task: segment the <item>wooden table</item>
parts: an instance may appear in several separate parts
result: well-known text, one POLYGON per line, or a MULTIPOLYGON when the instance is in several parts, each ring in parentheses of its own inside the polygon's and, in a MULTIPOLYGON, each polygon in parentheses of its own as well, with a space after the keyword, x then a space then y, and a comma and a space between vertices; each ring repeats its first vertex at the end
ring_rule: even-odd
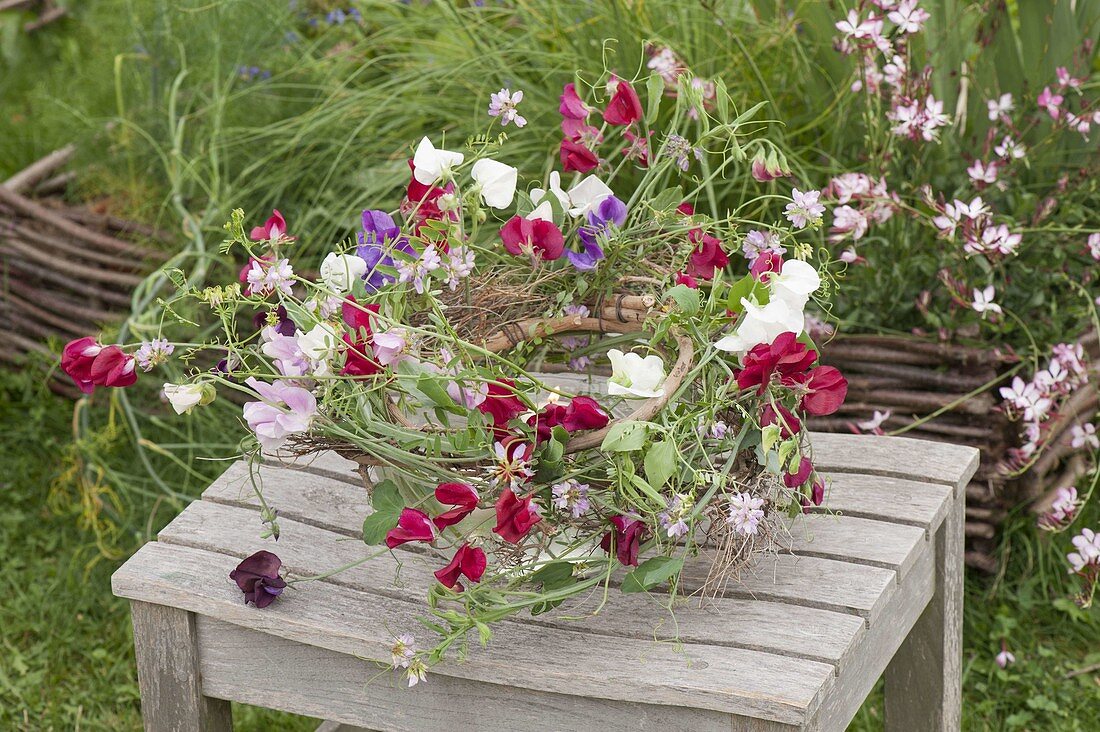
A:
MULTIPOLYGON (((332 720, 324 729, 349 729, 337 723, 378 730, 579 731, 843 730, 885 671, 887 728, 904 732, 959 729, 964 490, 979 461, 974 449, 906 439, 818 434, 813 439, 817 467, 829 477, 828 509, 793 524, 794 552, 763 560, 708 607, 687 601, 673 619, 652 597, 614 593, 602 614, 576 621, 557 614, 517 617, 498 624, 488 649, 473 644, 467 661, 439 664, 425 683, 409 690, 385 665, 396 635, 410 630, 428 642, 431 631, 416 628, 438 560, 398 549, 403 568, 395 581, 395 559, 388 554, 322 581, 299 584, 264 611, 247 605, 227 575, 242 558, 262 548, 275 550, 295 576, 314 575, 363 557, 366 549, 357 539, 369 504, 347 461, 328 453, 306 465, 261 467, 265 499, 279 509, 283 534, 277 545, 257 538, 262 528, 246 465, 238 462, 113 575, 114 594, 131 600, 143 714, 147 731, 229 730, 231 700, 332 720)), ((688 589, 706 574, 702 561, 685 572, 688 589)))

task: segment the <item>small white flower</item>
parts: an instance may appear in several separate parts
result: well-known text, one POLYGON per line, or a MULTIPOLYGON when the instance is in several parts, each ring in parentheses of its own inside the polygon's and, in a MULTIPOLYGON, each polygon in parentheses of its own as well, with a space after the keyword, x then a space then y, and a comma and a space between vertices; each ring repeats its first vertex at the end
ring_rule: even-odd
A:
POLYGON ((889 419, 892 413, 891 410, 882 411, 878 410, 874 410, 873 415, 869 420, 858 422, 857 425, 860 429, 866 432, 874 432, 879 429, 884 422, 889 419))
POLYGON ((996 100, 988 100, 987 103, 989 120, 995 121, 1000 117, 1014 110, 1014 103, 1012 94, 1007 93, 1002 95, 996 100))
POLYGON ((1090 256, 1099 263, 1100 261, 1100 232, 1091 234, 1088 238, 1087 243, 1090 256))
POLYGON ((570 206, 569 213, 575 217, 582 217, 591 211, 595 211, 603 200, 613 195, 613 191, 602 181, 594 175, 589 175, 567 191, 570 206))
POLYGON ((334 327, 326 323, 319 323, 307 332, 298 336, 297 343, 299 348, 305 357, 309 359, 313 367, 313 373, 317 376, 324 376, 328 374, 328 363, 333 351, 341 340, 337 337, 334 327))
POLYGON ((204 388, 202 384, 179 384, 165 383, 163 387, 164 394, 174 410, 179 415, 189 412, 203 400, 204 394, 204 388))
POLYGON ((505 164, 488 158, 476 160, 471 169, 471 177, 479 184, 481 198, 487 206, 496 209, 503 209, 509 207, 513 200, 517 184, 518 174, 517 168, 505 164))
POLYGON ((351 290, 355 281, 362 278, 366 274, 367 264, 361 257, 351 254, 339 254, 335 252, 330 252, 323 261, 319 270, 321 278, 329 289, 337 293, 345 293, 351 290))
POLYGON ((461 164, 464 159, 464 154, 435 148, 429 138, 424 137, 419 144, 413 156, 414 178, 423 185, 430 185, 442 178, 450 176, 452 168, 461 164))
POLYGON ((1085 527, 1080 534, 1072 539, 1072 543, 1077 551, 1066 555, 1074 572, 1082 572, 1086 566, 1100 564, 1100 536, 1091 529, 1085 527))
POLYGON ((995 292, 994 285, 990 285, 981 290, 975 288, 973 291, 973 301, 971 306, 975 311, 984 315, 986 313, 994 313, 998 314, 1003 313, 1000 305, 994 302, 995 292))
POLYGON ((651 354, 644 358, 633 352, 624 353, 617 349, 610 349, 608 355, 612 364, 613 374, 607 384, 608 394, 632 397, 651 398, 661 396, 666 375, 663 361, 659 356, 651 354))
POLYGON ((742 353, 760 344, 770 344, 781 334, 785 332, 801 333, 806 325, 803 310, 795 308, 780 298, 772 299, 766 306, 760 306, 750 300, 742 298, 741 304, 744 311, 744 316, 733 334, 725 336, 714 344, 717 349, 733 353, 742 353))
POLYGON ((995 657, 995 661, 998 666, 1003 669, 1007 668, 1011 664, 1015 663, 1016 659, 1014 655, 1006 649, 1004 649, 995 657))

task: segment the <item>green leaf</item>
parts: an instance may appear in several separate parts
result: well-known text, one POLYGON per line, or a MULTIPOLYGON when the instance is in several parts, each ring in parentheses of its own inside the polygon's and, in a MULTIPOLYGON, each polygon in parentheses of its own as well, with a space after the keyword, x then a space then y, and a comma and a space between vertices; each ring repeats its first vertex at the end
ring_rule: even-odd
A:
POLYGON ((633 593, 646 591, 670 579, 681 571, 684 561, 682 557, 673 557, 659 556, 647 560, 626 575, 622 584, 622 593, 633 593))
POLYGON ((699 312, 700 306, 700 295, 697 289, 690 288, 686 285, 681 284, 675 286, 668 291, 666 295, 676 301, 680 308, 688 315, 693 315, 699 312))
POLYGON ((743 310, 741 303, 741 299, 748 299, 762 306, 767 304, 770 294, 766 285, 748 274, 732 284, 727 295, 726 308, 734 312, 739 312, 743 310))
POLYGON ((650 207, 656 212, 662 212, 675 210, 683 201, 683 189, 679 186, 662 190, 651 202, 650 207))
POLYGON ((639 450, 644 444, 650 426, 649 422, 631 421, 615 422, 602 442, 600 449, 606 452, 629 452, 639 450))
POLYGON ((417 389, 422 393, 436 406, 450 412, 463 415, 467 414, 467 410, 460 408, 452 399, 436 377, 430 374, 423 374, 417 380, 417 389))
POLYGON ((729 98, 727 88, 724 82, 720 77, 715 80, 715 98, 719 120, 723 123, 727 122, 729 118, 729 98))
POLYGON ((387 533, 396 526, 401 513, 404 507, 404 502, 396 485, 393 481, 385 480, 375 486, 371 499, 373 511, 363 522, 363 541, 369 545, 377 545, 383 542, 387 533))
POLYGON ((666 439, 651 445, 644 459, 644 468, 647 480, 652 487, 659 489, 678 471, 679 452, 675 442, 666 439))
POLYGON ((647 80, 646 86, 647 90, 647 106, 646 119, 651 123, 656 119, 665 88, 665 82, 659 75, 653 74, 647 80))

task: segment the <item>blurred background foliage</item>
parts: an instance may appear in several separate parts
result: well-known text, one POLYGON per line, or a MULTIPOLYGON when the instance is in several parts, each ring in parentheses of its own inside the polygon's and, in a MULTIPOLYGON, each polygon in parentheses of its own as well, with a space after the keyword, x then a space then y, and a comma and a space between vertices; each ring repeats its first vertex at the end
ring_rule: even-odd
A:
MULTIPOLYGON (((70 141, 78 143, 78 178, 68 195, 178 234, 172 262, 199 282, 231 279, 240 265, 216 253, 229 210, 241 206, 256 223, 277 206, 301 239, 302 261, 314 261, 356 229, 359 209, 394 207, 407 178, 410 147, 423 133, 457 142, 488 131, 488 94, 502 87, 523 90, 528 127, 509 132, 514 164, 530 176, 544 176, 558 153, 558 95, 567 81, 594 82, 607 68, 627 77, 646 76, 647 45, 671 47, 700 78, 721 77, 739 110, 765 100, 769 135, 788 152, 796 186, 818 188, 839 172, 857 170, 877 175, 904 158, 907 168, 892 173, 952 195, 966 186, 965 160, 987 135, 985 100, 1003 92, 1033 98, 1061 65, 1077 63, 1095 71, 1100 0, 925 0, 932 17, 920 42, 932 68, 935 93, 960 120, 942 142, 903 157, 865 97, 850 92, 856 64, 832 50, 833 25, 854 1, 736 0, 507 0, 463 1, 99 0, 70 4, 70 17, 32 35, 20 32, 26 13, 0 12, 0 179, 70 141)), ((109 596, 112 567, 177 513, 234 456, 242 432, 237 408, 223 401, 181 419, 165 408, 150 377, 128 392, 102 391, 76 407, 41 387, 51 363, 33 360, 0 376, 0 423, 7 455, 0 493, 0 556, 7 556, 11 594, 0 606, 0 727, 21 729, 127 729, 139 726, 125 607, 109 596)), ((1039 533, 1023 508, 1004 528, 1000 575, 968 581, 966 729, 1090 729, 1100 697, 1097 611, 1080 611, 1068 600, 1074 589, 1064 569, 1067 536, 1039 533), (1004 671, 992 662, 1004 639, 1019 661, 1004 671)), ((1100 227, 1097 143, 1033 129, 1031 164, 1006 195, 1001 210, 1024 223, 1042 199, 1057 191, 1059 231, 1034 232, 1013 274, 1012 298, 1031 330, 971 331, 970 335, 1024 348, 1033 337, 1039 349, 1079 334, 1091 310, 1060 286, 1079 229, 1100 227), (1069 173, 1074 184, 1059 191, 1058 178, 1069 173)), ((941 268, 944 244, 906 217, 897 216, 860 250, 872 266, 850 269, 838 314, 850 326, 878 331, 937 328, 913 303, 941 268)), ((170 285, 155 274, 134 293, 132 319, 103 339, 133 342, 155 334, 153 307, 170 285)), ((719 206, 736 207, 763 189, 738 169, 719 193, 719 206)), ((307 729, 308 722, 242 709, 241 729, 307 729)), ((856 729, 882 728, 875 698, 856 719, 856 729)), ((771 204, 753 203, 762 220, 771 204)), ((1081 522, 1096 525, 1093 506, 1081 522)))

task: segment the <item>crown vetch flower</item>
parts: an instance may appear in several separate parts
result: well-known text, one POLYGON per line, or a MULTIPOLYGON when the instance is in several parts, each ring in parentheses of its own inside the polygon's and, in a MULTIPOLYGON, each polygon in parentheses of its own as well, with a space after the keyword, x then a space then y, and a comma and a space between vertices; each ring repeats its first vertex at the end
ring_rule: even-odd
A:
POLYGON ((490 104, 487 112, 490 116, 499 118, 502 126, 507 126, 512 121, 518 129, 528 124, 526 118, 519 114, 517 108, 523 99, 524 93, 521 89, 513 93, 506 87, 497 92, 490 95, 490 104))
POLYGON ((391 549, 408 542, 417 541, 429 543, 435 540, 433 525, 426 513, 421 510, 406 507, 401 512, 397 526, 386 534, 385 543, 391 549))
POLYGON ((774 374, 779 374, 781 383, 788 386, 793 385, 797 381, 796 377, 804 373, 817 358, 817 352, 810 349, 798 339, 794 332, 781 333, 771 344, 757 344, 744 356, 742 368, 733 372, 739 388, 744 390, 757 385, 760 396, 764 393, 774 374))
POLYGON ((485 553, 481 548, 473 547, 468 543, 464 543, 456 552, 450 563, 445 567, 436 571, 434 575, 440 583, 449 588, 457 587, 460 592, 465 588, 458 582, 460 576, 464 576, 473 582, 479 582, 487 566, 487 561, 485 553))
POLYGON ((642 118, 642 108, 640 99, 630 83, 613 75, 609 86, 614 86, 613 94, 603 114, 604 121, 611 125, 622 126, 628 126, 642 118))
POLYGON ((279 557, 269 551, 261 550, 244 559, 229 575, 244 595, 246 604, 251 603, 261 609, 270 605, 285 590, 286 582, 279 575, 282 563, 279 557))
POLYGON ((780 439, 786 440, 801 432, 802 423, 797 417, 781 404, 775 404, 767 403, 762 409, 760 415, 760 427, 765 428, 777 423, 780 428, 780 439))
POLYGON ((341 375, 366 376, 378 373, 382 367, 376 360, 373 347, 374 339, 371 320, 371 316, 379 312, 379 304, 358 305, 354 297, 348 297, 342 306, 343 318, 349 332, 345 332, 342 338, 347 347, 345 364, 341 371, 341 375))
POLYGON ((514 255, 534 255, 545 260, 555 260, 561 257, 564 250, 564 238, 561 231, 553 222, 540 219, 531 220, 517 215, 507 221, 500 231, 505 250, 514 255))
POLYGON ((814 416, 825 416, 835 413, 843 403, 847 393, 848 383, 839 370, 831 366, 817 366, 808 372, 804 383, 809 392, 802 398, 801 409, 814 416))
POLYGON ((586 173, 596 168, 599 164, 599 159, 595 152, 590 149, 579 141, 571 138, 563 138, 560 147, 560 159, 562 167, 565 172, 577 172, 586 173))
POLYGON ((628 566, 637 566, 641 538, 646 528, 644 522, 621 515, 611 517, 612 531, 605 534, 601 541, 601 547, 606 553, 611 554, 613 543, 616 556, 621 564, 628 566))
POLYGON ((126 387, 135 383, 137 379, 136 360, 134 356, 128 355, 116 344, 102 348, 91 363, 90 380, 95 386, 118 387, 126 387))
POLYGON ((80 390, 85 393, 91 393, 95 388, 91 377, 91 369, 96 357, 103 350, 103 346, 93 337, 88 336, 71 341, 64 347, 61 359, 61 367, 64 372, 71 377, 80 390))
POLYGON ((265 241, 278 242, 295 238, 287 236, 287 226, 284 218, 278 210, 274 209, 271 217, 268 218, 263 226, 258 226, 253 228, 250 233, 250 238, 255 241, 265 241))
POLYGON ((493 530, 507 542, 517 544, 525 537, 532 527, 541 520, 537 505, 533 503, 533 498, 529 496, 522 499, 518 498, 510 487, 504 489, 496 504, 497 523, 493 530))
POLYGON ((455 507, 442 513, 434 518, 433 522, 440 531, 457 523, 467 516, 477 507, 479 496, 476 490, 464 483, 449 482, 438 484, 435 490, 435 498, 441 504, 455 507))
POLYGON ((686 269, 688 275, 697 278, 707 280, 713 279, 716 270, 724 268, 728 263, 728 256, 722 246, 722 242, 715 237, 704 233, 699 229, 695 229, 688 233, 690 241, 696 245, 689 258, 686 269))

